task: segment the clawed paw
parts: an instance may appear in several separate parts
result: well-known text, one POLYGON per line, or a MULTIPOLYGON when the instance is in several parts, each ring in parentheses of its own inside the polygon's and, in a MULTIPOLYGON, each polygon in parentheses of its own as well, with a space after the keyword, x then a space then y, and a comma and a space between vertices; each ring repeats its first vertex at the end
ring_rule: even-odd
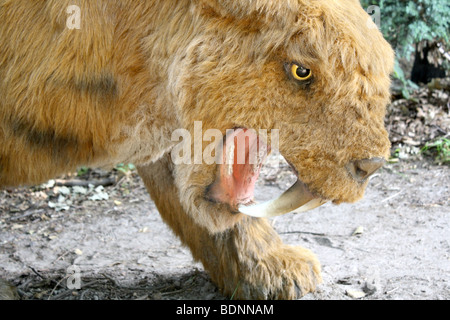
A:
POLYGON ((241 264, 239 272, 239 278, 234 287, 228 286, 224 287, 225 294, 235 299, 280 299, 284 300, 293 299, 298 299, 315 290, 317 285, 322 281, 320 269, 320 264, 312 252, 304 248, 288 246, 283 245, 280 249, 265 257, 251 262, 245 261, 241 264))

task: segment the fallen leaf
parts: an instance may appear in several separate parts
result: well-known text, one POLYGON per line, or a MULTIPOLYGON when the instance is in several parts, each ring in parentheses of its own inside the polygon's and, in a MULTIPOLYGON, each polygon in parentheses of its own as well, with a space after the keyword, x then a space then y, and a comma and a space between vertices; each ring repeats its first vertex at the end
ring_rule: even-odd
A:
POLYGON ((85 194, 89 191, 85 188, 80 186, 74 186, 73 188, 73 192, 77 194, 85 194))
POLYGON ((69 195, 71 192, 69 188, 65 186, 60 186, 62 187, 58 187, 54 188, 54 192, 62 195, 69 195))
MULTIPOLYGON (((48 206, 58 212, 59 211, 66 211, 70 209, 70 206, 66 204, 63 203, 63 201, 56 203, 50 201, 49 203, 48 201, 48 206)), ((58 201, 61 200, 60 198, 58 201)))

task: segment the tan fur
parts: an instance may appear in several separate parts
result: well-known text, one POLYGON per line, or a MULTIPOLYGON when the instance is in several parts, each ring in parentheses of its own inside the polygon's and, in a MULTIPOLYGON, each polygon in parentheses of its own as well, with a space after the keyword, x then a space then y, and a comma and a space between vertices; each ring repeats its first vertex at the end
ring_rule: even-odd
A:
POLYGON ((232 294, 236 288, 239 298, 294 298, 312 290, 320 279, 318 262, 308 250, 284 246, 266 221, 246 218, 232 212, 226 204, 217 204, 205 199, 206 190, 216 177, 217 165, 170 165, 167 160, 174 145, 170 136, 175 129, 183 128, 193 131, 195 121, 202 121, 204 130, 214 128, 223 131, 238 127, 261 129, 280 129, 280 151, 298 172, 300 178, 313 192, 336 203, 356 201, 363 196, 365 185, 354 181, 344 167, 350 161, 388 156, 389 142, 383 123, 385 107, 389 100, 390 74, 393 67, 393 52, 379 31, 368 26, 369 17, 356 0, 261 0, 247 1, 213 0, 176 1, 86 0, 0 0, 0 187, 39 183, 82 165, 109 166, 122 162, 134 162, 163 217, 211 274, 213 279, 226 294, 232 294), (298 62, 313 70, 313 82, 307 86, 297 83, 285 72, 284 63, 298 62), (81 9, 81 30, 71 30, 66 27, 66 7, 77 4, 81 9))

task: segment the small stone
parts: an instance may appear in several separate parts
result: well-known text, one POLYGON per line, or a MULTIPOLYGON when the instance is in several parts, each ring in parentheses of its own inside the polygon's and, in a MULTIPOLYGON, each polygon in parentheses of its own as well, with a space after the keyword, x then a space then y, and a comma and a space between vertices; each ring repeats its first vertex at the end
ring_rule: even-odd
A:
POLYGON ((360 235, 364 233, 364 227, 360 226, 356 228, 352 235, 354 236, 356 235, 360 235))
POLYGON ((145 228, 142 228, 137 232, 142 233, 148 233, 149 232, 149 228, 147 227, 143 227, 145 228))
POLYGON ((358 290, 353 290, 350 289, 346 290, 346 295, 354 299, 360 299, 365 297, 367 295, 363 292, 358 290))

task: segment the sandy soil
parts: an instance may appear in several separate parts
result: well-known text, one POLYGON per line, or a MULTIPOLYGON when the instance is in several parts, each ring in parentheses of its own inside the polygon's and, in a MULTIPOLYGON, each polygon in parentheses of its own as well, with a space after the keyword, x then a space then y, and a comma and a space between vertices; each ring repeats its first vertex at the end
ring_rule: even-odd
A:
MULTIPOLYGON (((102 189, 83 189, 50 186, 0 192, 0 277, 17 287, 20 299, 224 299, 200 264, 194 262, 189 253, 161 220, 139 177, 132 173, 121 178, 121 183, 102 189), (67 284, 75 284, 72 272, 82 281, 80 290, 68 289, 67 284)), ((322 263, 324 281, 316 293, 307 295, 304 299, 450 299, 450 167, 437 166, 424 162, 402 162, 388 165, 372 178, 364 200, 356 204, 327 205, 302 215, 287 214, 271 221, 286 243, 307 247, 315 252, 322 263)), ((270 168, 264 171, 257 190, 258 200, 265 200, 282 192, 294 179, 285 166, 278 169, 270 168)))

